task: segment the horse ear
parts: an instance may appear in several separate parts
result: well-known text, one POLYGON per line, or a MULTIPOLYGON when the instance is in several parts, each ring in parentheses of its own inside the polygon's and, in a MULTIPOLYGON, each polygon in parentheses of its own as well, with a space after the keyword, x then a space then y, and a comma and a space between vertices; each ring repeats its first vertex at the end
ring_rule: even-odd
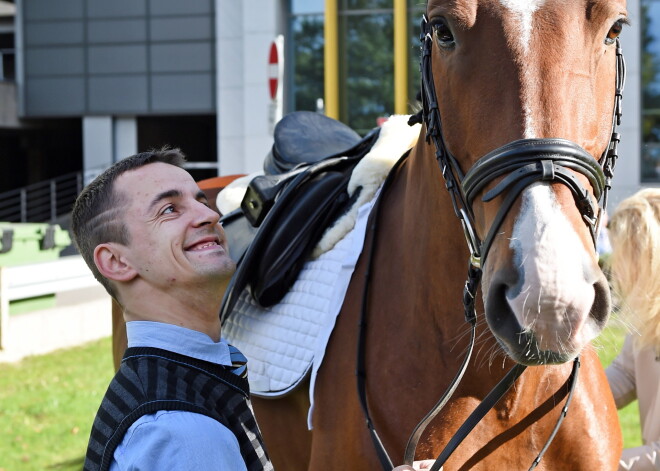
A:
POLYGON ((130 281, 137 276, 137 272, 126 259, 123 254, 121 245, 112 243, 104 243, 97 246, 94 251, 94 261, 97 268, 102 275, 110 280, 124 282, 130 281))

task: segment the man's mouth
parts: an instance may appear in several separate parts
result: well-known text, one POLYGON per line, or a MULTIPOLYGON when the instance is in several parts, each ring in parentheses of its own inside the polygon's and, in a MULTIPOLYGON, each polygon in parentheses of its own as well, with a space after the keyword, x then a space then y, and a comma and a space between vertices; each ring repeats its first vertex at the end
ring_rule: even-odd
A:
POLYGON ((186 247, 186 251, 199 251, 211 248, 220 247, 219 240, 214 237, 212 238, 206 238, 196 242, 186 247))

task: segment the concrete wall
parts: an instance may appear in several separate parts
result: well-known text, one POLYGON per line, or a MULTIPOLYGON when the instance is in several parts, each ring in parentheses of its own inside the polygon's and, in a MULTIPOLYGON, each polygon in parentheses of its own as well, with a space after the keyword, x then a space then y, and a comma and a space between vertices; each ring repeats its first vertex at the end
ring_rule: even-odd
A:
POLYGON ((15 362, 32 355, 42 355, 63 348, 69 348, 112 335, 112 327, 111 298, 100 285, 97 287, 74 291, 57 296, 57 306, 50 308, 11 316, 6 326, 8 331, 7 344, 0 352, 0 363, 15 362))
POLYGON ((18 0, 17 48, 24 54, 20 74, 22 82, 21 115, 27 117, 44 117, 89 115, 182 114, 211 113, 215 110, 214 0, 116 0, 109 2, 82 0, 18 0))
POLYGON ((262 169, 263 161, 272 144, 268 115, 271 102, 268 89, 268 54, 271 43, 277 35, 284 32, 283 6, 285 2, 281 0, 256 0, 248 2, 232 0, 216 0, 217 60, 217 83, 218 151, 221 174, 251 173, 262 169))
POLYGON ((621 142, 619 146, 619 159, 615 171, 608 206, 608 212, 612 213, 620 201, 636 192, 642 186, 640 175, 641 151, 641 51, 640 7, 639 0, 628 0, 627 4, 630 22, 630 26, 626 27, 621 37, 622 47, 627 67, 626 82, 623 94, 623 114, 622 121, 619 131, 621 135, 621 142))

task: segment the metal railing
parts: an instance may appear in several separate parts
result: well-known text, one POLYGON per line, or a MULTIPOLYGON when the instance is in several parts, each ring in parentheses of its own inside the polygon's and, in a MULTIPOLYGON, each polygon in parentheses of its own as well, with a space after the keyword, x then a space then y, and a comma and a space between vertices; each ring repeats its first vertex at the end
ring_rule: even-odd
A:
MULTIPOLYGON (((55 222, 60 217, 69 214, 77 196, 82 190, 84 186, 105 170, 105 167, 98 167, 79 172, 71 173, 21 188, 0 193, 0 221, 7 222, 55 222)), ((217 169, 219 165, 215 162, 187 162, 184 166, 187 170, 208 169, 217 169)))
POLYGON ((49 180, 29 185, 25 187, 0 193, 0 221, 9 222, 55 222, 57 218, 69 213, 76 198, 84 186, 81 172, 74 172, 49 180))

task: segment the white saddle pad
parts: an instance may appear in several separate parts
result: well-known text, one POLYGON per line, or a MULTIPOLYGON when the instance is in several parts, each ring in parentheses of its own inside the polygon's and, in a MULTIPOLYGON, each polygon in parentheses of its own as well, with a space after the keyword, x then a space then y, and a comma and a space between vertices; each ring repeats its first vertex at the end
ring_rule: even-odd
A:
POLYGON ((246 291, 241 294, 234 310, 223 326, 223 336, 230 343, 238 347, 249 360, 248 366, 251 394, 263 397, 277 397, 292 391, 311 372, 310 401, 313 407, 313 393, 316 374, 321 364, 327 343, 342 305, 351 277, 362 249, 365 237, 367 220, 376 198, 360 207, 355 226, 335 247, 317 258, 306 263, 298 279, 279 304, 268 308, 261 308, 246 291))

